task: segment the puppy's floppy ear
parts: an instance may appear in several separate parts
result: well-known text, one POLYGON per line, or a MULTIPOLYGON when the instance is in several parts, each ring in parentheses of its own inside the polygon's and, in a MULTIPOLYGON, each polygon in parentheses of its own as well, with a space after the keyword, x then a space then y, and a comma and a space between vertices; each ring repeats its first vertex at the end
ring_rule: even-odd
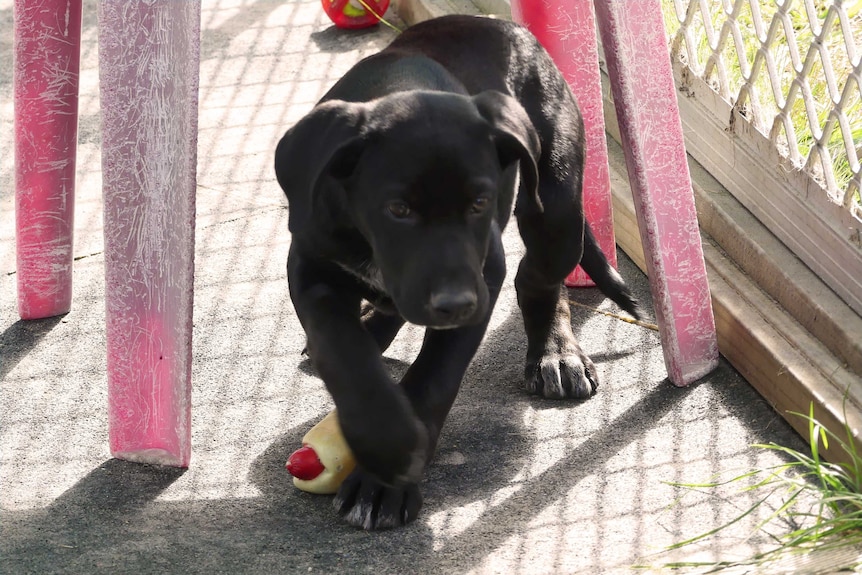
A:
POLYGON ((275 170, 277 179, 287 197, 289 208, 289 230, 294 234, 300 232, 316 218, 330 218, 335 207, 344 198, 332 197, 343 195, 338 181, 349 176, 361 152, 362 142, 361 133, 366 117, 366 110, 363 104, 332 100, 318 105, 308 114, 287 131, 278 144, 275 154, 275 170))
POLYGON ((496 132, 498 153, 504 166, 518 160, 520 161, 521 184, 527 198, 532 200, 533 208, 540 212, 544 210, 538 192, 538 170, 537 166, 541 153, 541 144, 537 133, 527 113, 515 99, 498 91, 489 90, 478 94, 472 98, 474 103, 480 114, 494 127, 496 132))

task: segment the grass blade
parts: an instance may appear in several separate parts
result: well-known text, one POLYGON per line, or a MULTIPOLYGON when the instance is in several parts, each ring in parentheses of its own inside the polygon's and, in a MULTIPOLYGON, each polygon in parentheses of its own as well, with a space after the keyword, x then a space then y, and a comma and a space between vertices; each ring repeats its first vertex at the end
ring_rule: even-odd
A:
MULTIPOLYGON (((774 548, 757 554, 743 561, 706 563, 686 562, 667 563, 664 567, 714 566, 716 570, 732 566, 758 565, 781 558, 787 554, 829 550, 862 544, 862 460, 857 452, 853 432, 845 422, 845 436, 840 436, 828 429, 815 418, 813 402, 807 414, 792 413, 808 421, 808 453, 803 453, 788 447, 772 443, 753 446, 776 452, 789 461, 766 468, 748 470, 725 480, 714 479, 706 483, 668 483, 675 486, 698 490, 716 488, 750 480, 755 482, 740 488, 739 493, 766 491, 765 495, 733 519, 715 528, 667 547, 664 550, 676 550, 711 537, 748 517, 777 494, 784 498, 775 510, 756 525, 752 534, 760 532, 776 539, 779 544, 774 548), (830 441, 850 455, 849 463, 830 463, 822 458, 821 449, 828 450, 830 441), (765 529, 777 520, 785 522, 790 528, 777 538, 765 529)), ((852 567, 862 564, 862 553, 860 557, 852 567)))

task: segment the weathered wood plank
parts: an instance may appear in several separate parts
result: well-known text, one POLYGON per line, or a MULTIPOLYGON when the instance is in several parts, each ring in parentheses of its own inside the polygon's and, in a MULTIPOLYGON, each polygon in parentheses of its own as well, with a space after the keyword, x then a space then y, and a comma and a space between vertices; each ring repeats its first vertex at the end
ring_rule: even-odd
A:
POLYGON ((721 98, 703 81, 689 73, 681 63, 674 63, 675 79, 683 96, 679 100, 688 152, 699 162, 773 233, 784 243, 858 314, 862 315, 862 245, 859 241, 862 225, 842 206, 830 200, 828 196, 812 178, 781 155, 772 141, 746 122, 739 112, 721 98))

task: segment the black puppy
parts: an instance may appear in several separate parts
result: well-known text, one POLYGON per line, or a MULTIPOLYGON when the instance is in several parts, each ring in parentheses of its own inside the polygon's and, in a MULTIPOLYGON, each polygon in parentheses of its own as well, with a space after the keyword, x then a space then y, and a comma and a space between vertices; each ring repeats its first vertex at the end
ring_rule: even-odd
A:
POLYGON ((581 195, 584 152, 583 122, 571 91, 548 55, 526 29, 510 22, 452 15, 412 26, 383 51, 359 62, 280 140, 275 157, 276 178, 288 197, 292 242, 287 264, 291 298, 307 337, 307 350, 336 404, 343 432, 360 465, 336 494, 335 505, 350 523, 368 529, 393 527, 414 520, 422 503, 417 484, 433 452, 463 376, 482 339, 506 272, 501 234, 513 208, 526 249, 515 282, 528 340, 525 375, 527 390, 551 398, 588 398, 598 386, 597 371, 574 337, 563 279, 579 262, 602 291, 628 312, 637 316, 637 305, 620 276, 609 266, 584 218, 581 195), (428 327, 421 351, 398 386, 386 371, 380 357, 405 321, 428 327), (371 302, 374 311, 363 314, 363 302, 371 302))

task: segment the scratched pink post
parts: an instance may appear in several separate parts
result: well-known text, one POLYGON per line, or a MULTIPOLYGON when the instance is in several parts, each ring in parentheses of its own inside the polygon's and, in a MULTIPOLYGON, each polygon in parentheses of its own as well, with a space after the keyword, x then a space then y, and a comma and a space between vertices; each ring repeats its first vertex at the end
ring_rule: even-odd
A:
POLYGON ((100 80, 103 128, 103 186, 105 223, 106 304, 110 447, 114 457, 143 462, 187 467, 191 451, 191 359, 199 53, 200 1, 155 0, 144 2, 102 0, 99 5, 100 80))
POLYGON ((23 319, 38 319, 67 313, 71 307, 72 289, 73 236, 81 18, 81 0, 16 0, 14 4, 14 81, 17 282, 19 315, 23 319))
MULTIPOLYGON (((537 2, 525 0, 512 0, 512 18, 527 26, 553 58, 576 97, 583 117, 587 150, 583 178, 583 195, 585 214, 602 250, 613 266, 617 266, 609 172, 602 99, 597 37, 596 33, 593 0, 569 0, 565 2, 537 2)), ((585 287, 595 285, 579 265, 566 280, 566 285, 585 287)))
POLYGON ((660 331, 665 362, 670 380, 677 385, 686 385, 709 373, 718 363, 718 350, 711 301, 681 125, 660 7, 658 0, 601 0, 595 6, 615 103, 653 299, 660 331))

